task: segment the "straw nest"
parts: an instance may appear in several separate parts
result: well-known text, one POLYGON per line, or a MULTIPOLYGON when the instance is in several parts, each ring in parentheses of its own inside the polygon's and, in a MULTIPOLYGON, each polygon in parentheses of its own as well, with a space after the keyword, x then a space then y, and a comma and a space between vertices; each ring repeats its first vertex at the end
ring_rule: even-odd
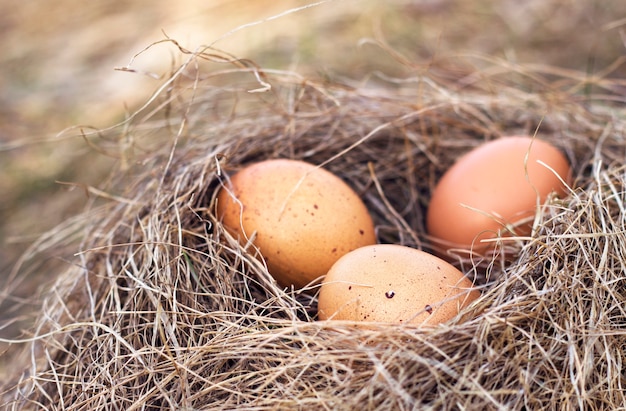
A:
POLYGON ((292 73, 258 69, 251 64, 206 63, 220 53, 193 53, 143 107, 114 129, 85 134, 91 145, 120 157, 120 167, 104 186, 87 190, 107 199, 48 235, 38 249, 61 247, 80 233, 81 240, 53 289, 47 293, 35 333, 22 341, 26 363, 4 387, 2 401, 8 409, 106 410, 211 409, 573 409, 617 409, 626 404, 626 231, 625 112, 612 102, 622 85, 606 81, 594 85, 600 94, 584 93, 584 77, 571 72, 539 72, 489 61, 484 70, 453 78, 443 69, 395 80, 379 76, 359 86, 318 81, 292 73), (225 177, 249 162, 276 157, 302 159, 322 166, 340 176, 362 196, 376 222, 378 241, 431 250, 423 221, 430 194, 439 177, 460 155, 487 140, 509 134, 535 134, 562 149, 573 165, 575 179, 566 198, 554 199, 539 211, 532 238, 508 240, 500 245, 507 253, 487 261, 458 261, 458 265, 481 287, 482 296, 456 319, 432 330, 381 324, 363 329, 349 323, 316 321, 316 287, 305 291, 279 288, 261 263, 224 230, 213 210, 216 194, 225 177))

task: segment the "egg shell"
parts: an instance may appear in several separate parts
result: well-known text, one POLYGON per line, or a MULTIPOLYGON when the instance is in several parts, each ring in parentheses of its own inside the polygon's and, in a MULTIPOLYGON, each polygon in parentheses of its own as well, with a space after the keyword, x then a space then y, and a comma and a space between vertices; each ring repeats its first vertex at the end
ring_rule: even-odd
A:
POLYGON ((569 181, 571 171, 567 159, 557 148, 542 140, 525 136, 513 136, 499 139, 483 144, 460 158, 441 178, 432 194, 427 214, 427 230, 435 242, 447 249, 453 248, 468 249, 484 254, 495 246, 481 240, 504 235, 515 225, 515 235, 524 236, 530 235, 537 203, 543 204, 552 191, 562 196, 567 188, 560 180, 569 181), (544 162, 549 168, 539 163, 544 162))
POLYGON ((391 244, 379 244, 359 248, 345 255, 334 264, 325 277, 320 289, 318 301, 318 316, 320 320, 340 320, 400 323, 432 326, 449 320, 459 314, 460 310, 479 297, 480 293, 472 287, 471 281, 452 265, 434 255, 406 246, 391 244))
POLYGON ((324 275, 336 260, 348 252, 362 246, 376 243, 374 224, 365 205, 356 193, 340 178, 328 171, 303 161, 286 159, 274 159, 251 164, 236 173, 219 193, 217 199, 217 214, 222 220, 224 226, 244 244, 251 239, 265 261, 269 272, 281 285, 301 288, 324 275))

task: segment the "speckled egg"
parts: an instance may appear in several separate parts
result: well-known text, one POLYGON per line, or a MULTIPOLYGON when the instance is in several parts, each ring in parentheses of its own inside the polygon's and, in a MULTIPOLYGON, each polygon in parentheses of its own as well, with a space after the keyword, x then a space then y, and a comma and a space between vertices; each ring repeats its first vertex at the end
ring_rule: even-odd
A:
POLYGON ((376 243, 373 221, 364 203, 349 185, 337 176, 315 165, 297 160, 277 159, 255 163, 240 170, 225 183, 217 197, 217 214, 226 229, 244 244, 251 240, 267 265, 269 273, 282 285, 301 288, 324 275, 339 258, 348 252, 362 246, 376 243))
POLYGON ((320 290, 318 302, 318 316, 320 320, 343 320, 400 323, 432 326, 449 320, 459 314, 460 310, 479 297, 480 293, 474 288, 470 280, 457 269, 445 261, 431 254, 409 247, 391 244, 378 244, 359 248, 343 256, 333 265, 324 279, 320 290))

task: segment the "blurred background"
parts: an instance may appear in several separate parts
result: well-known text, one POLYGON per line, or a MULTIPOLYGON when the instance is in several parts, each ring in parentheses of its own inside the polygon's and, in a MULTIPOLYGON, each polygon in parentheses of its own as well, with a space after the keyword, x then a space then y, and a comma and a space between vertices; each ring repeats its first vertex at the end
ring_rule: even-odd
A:
MULTIPOLYGON (((148 98, 180 61, 180 54, 171 42, 157 43, 133 60, 133 56, 152 44, 169 37, 191 51, 208 44, 235 56, 252 60, 264 68, 296 70, 304 75, 358 83, 376 71, 401 78, 415 73, 444 72, 451 81, 488 66, 489 59, 538 67, 549 66, 578 73, 594 82, 594 75, 626 80, 626 65, 621 63, 626 51, 626 3, 622 0, 471 0, 330 0, 321 2, 289 0, 151 0, 103 0, 77 3, 73 1, 3 0, 0 4, 0 280, 0 337, 16 337, 29 321, 9 321, 17 316, 16 304, 25 302, 53 279, 44 266, 20 274, 15 282, 11 269, 32 242, 49 229, 83 209, 88 202, 84 191, 62 182, 99 186, 116 160, 100 154, 81 138, 80 128, 105 128, 118 122, 148 98), (131 63, 136 73, 114 69, 131 63), (405 58, 410 64, 397 64, 405 58)), ((36 310, 36 298, 19 310, 36 310)))

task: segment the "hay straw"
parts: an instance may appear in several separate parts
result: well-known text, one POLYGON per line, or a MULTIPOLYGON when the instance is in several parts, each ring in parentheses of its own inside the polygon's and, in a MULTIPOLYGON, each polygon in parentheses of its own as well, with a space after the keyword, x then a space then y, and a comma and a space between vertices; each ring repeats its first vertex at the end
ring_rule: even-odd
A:
POLYGON ((589 107, 571 92, 579 78, 562 73, 558 81, 540 80, 542 73, 515 67, 530 83, 510 83, 511 66, 493 68, 456 82, 423 76, 395 79, 378 77, 377 87, 359 87, 321 82, 292 73, 204 61, 205 54, 193 54, 144 107, 118 128, 86 136, 93 145, 109 145, 119 134, 133 142, 133 157, 124 157, 108 185, 90 190, 91 195, 106 193, 109 201, 59 228, 54 243, 64 244, 64 233, 85 232, 78 250, 46 297, 38 325, 31 336, 8 343, 23 344, 25 357, 16 358, 14 379, 4 384, 2 403, 6 409, 110 410, 341 409, 618 409, 626 403, 624 356, 626 348, 626 217, 625 113, 603 99, 589 107), (502 243, 515 258, 458 264, 482 286, 483 296, 454 320, 431 330, 379 324, 357 329, 352 322, 316 322, 316 288, 305 291, 278 288, 261 261, 226 232, 213 212, 216 194, 225 178, 248 162, 284 156, 319 164, 343 178, 361 195, 375 219, 379 241, 430 249, 423 222, 430 192, 443 172, 463 153, 489 139, 508 134, 532 134, 541 122, 537 135, 563 149, 575 169, 575 181, 568 196, 542 207, 533 237, 502 243), (272 88, 256 94, 260 79, 272 88))

